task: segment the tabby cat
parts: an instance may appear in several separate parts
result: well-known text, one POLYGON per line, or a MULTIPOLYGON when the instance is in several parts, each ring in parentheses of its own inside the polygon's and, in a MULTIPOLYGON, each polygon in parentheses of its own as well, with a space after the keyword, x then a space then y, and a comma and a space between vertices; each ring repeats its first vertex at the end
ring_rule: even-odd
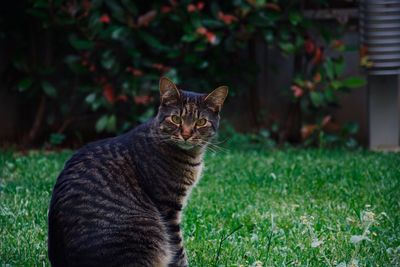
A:
POLYGON ((219 113, 229 90, 226 86, 219 87, 208 95, 180 90, 168 78, 160 78, 160 106, 156 117, 125 134, 89 144, 78 151, 66 163, 54 187, 48 215, 48 253, 52 266, 188 266, 188 261, 184 250, 180 224, 182 209, 191 190, 198 180, 202 171, 204 151, 216 133, 219 123, 219 113))

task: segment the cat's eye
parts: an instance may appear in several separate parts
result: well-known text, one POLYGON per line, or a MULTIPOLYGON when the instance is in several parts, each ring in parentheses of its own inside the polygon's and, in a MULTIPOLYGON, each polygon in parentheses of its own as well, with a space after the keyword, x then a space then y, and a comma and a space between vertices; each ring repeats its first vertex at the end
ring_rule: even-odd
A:
POLYGON ((196 126, 197 126, 201 127, 205 125, 207 122, 207 120, 203 118, 198 120, 197 119, 196 126))
POLYGON ((181 124, 182 120, 181 117, 180 117, 176 115, 172 115, 171 118, 172 122, 176 124, 181 124))

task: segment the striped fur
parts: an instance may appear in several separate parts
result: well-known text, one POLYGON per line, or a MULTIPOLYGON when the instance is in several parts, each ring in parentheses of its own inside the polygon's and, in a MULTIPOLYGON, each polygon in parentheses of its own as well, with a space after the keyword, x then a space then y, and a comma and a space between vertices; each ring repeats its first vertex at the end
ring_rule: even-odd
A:
POLYGON ((203 154, 206 146, 217 130, 219 117, 203 100, 208 96, 180 91, 179 99, 171 105, 161 104, 157 117, 123 135, 89 144, 81 149, 68 160, 54 187, 48 217, 49 228, 48 237, 49 256, 52 266, 189 266, 184 248, 181 230, 181 212, 190 191, 201 175, 203 154), (191 125, 192 136, 186 141, 182 140, 181 131, 185 124, 191 125), (178 114, 183 118, 182 125, 172 125, 169 119, 172 114, 178 114), (207 125, 199 128, 192 123, 200 117, 207 117, 207 125))

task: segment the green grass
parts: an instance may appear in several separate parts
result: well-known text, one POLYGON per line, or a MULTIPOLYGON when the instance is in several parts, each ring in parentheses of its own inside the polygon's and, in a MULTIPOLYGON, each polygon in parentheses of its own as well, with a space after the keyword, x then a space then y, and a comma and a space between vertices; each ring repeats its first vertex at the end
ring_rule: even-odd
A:
MULTIPOLYGON (((400 155, 357 151, 350 152, 341 150, 287 150, 259 151, 251 150, 241 151, 233 150, 217 154, 208 154, 206 158, 206 169, 203 178, 193 193, 184 213, 185 240, 191 266, 214 266, 216 261, 218 266, 334 266, 345 263, 355 266, 395 266, 400 264, 400 155), (361 237, 369 238, 354 244, 350 241, 353 235, 353 241, 361 237), (234 232, 221 243, 221 239, 234 232)), ((25 156, 2 152, 0 158, 0 266, 38 266, 48 265, 46 253, 46 217, 51 190, 58 173, 71 153, 31 153, 25 156)))

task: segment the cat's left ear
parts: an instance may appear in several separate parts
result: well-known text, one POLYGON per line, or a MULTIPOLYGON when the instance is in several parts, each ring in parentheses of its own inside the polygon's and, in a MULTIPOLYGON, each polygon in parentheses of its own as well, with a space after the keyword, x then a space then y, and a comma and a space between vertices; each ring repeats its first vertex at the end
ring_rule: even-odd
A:
POLYGON ((206 96, 205 100, 204 100, 208 107, 215 112, 219 112, 222 108, 224 102, 228 94, 228 87, 226 86, 221 86, 217 88, 216 89, 206 96))
POLYGON ((160 100, 162 104, 167 105, 172 105, 178 103, 178 102, 180 98, 180 94, 179 90, 176 86, 172 81, 165 77, 161 77, 159 84, 160 96, 160 100))

